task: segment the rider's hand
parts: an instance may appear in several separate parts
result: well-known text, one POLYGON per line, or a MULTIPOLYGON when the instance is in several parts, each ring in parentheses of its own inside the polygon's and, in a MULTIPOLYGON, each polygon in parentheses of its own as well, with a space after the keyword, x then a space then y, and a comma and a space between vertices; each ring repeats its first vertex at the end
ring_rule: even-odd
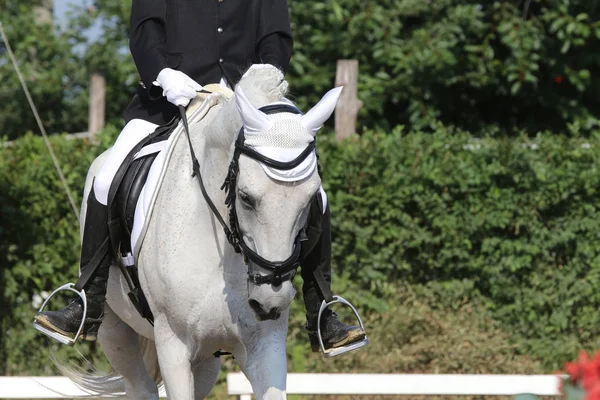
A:
POLYGON ((165 68, 159 73, 155 83, 163 89, 163 94, 169 102, 178 106, 187 106, 192 99, 196 97, 198 91, 202 91, 202 86, 196 82, 184 73, 170 68, 165 68))

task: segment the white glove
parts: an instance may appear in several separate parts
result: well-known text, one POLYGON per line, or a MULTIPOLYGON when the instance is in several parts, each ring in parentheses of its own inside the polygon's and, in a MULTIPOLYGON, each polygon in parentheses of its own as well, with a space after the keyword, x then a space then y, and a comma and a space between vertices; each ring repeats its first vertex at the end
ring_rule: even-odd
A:
POLYGON ((196 82, 184 73, 170 68, 166 68, 161 70, 154 84, 161 87, 163 90, 163 96, 165 96, 169 102, 178 106, 187 106, 192 99, 196 97, 198 91, 202 91, 202 86, 196 82))

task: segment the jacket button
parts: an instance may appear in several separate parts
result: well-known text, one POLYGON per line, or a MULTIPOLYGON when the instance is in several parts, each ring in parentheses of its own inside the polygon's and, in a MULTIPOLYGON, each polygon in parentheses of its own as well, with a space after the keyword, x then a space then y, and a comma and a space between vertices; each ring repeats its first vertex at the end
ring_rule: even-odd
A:
POLYGON ((223 61, 223 58, 220 58, 219 61, 219 63, 223 63, 224 59, 223 61))
POLYGON ((217 33, 222 33, 223 32, 223 28, 222 27, 218 27, 217 31, 219 32, 217 33))

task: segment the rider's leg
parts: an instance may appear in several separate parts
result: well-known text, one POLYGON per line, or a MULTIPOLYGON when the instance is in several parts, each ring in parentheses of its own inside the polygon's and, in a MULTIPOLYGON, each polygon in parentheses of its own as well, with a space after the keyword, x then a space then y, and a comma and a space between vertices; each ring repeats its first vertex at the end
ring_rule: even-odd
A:
MULTIPOLYGON (((302 290, 305 303, 307 322, 306 329, 309 334, 312 350, 316 352, 321 351, 317 335, 317 323, 319 310, 324 297, 320 291, 314 277, 313 270, 319 267, 325 278, 325 282, 330 288, 331 282, 331 232, 330 211, 326 201, 325 193, 321 190, 313 199, 309 213, 307 231, 307 240, 303 242, 301 258, 302 267, 301 272, 304 282, 302 290)), ((364 331, 358 326, 347 326, 337 319, 337 314, 326 308, 321 319, 321 335, 326 349, 343 346, 362 339, 365 335, 364 331)))
MULTIPOLYGON (((115 174, 123 161, 134 146, 156 129, 157 125, 138 119, 134 119, 125 126, 111 150, 105 162, 96 176, 88 198, 81 249, 80 268, 82 273, 88 268, 97 268, 88 283, 84 288, 87 300, 87 314, 82 336, 86 340, 96 340, 98 330, 103 314, 104 301, 111 260, 110 246, 105 243, 109 235, 107 202, 109 189, 115 174)), ((77 333, 83 316, 83 304, 78 297, 71 300, 66 307, 58 311, 45 311, 36 315, 35 321, 46 328, 65 336, 72 337, 77 333)))
POLYGON ((126 124, 113 146, 107 159, 95 178, 94 184, 94 188, 99 202, 106 205, 108 201, 108 193, 114 177, 122 163, 132 149, 143 139, 156 129, 158 125, 139 119, 133 119, 126 124))

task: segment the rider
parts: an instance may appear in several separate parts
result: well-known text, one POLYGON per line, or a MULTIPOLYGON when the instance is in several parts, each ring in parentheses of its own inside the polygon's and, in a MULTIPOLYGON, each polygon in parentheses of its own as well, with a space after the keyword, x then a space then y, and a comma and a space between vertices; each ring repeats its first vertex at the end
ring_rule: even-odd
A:
MULTIPOLYGON (((81 337, 86 340, 95 341, 102 318, 111 254, 108 244, 107 206, 108 192, 114 176, 125 157, 136 144, 159 126, 169 123, 178 113, 177 106, 187 106, 202 88, 198 82, 206 83, 217 82, 232 87, 239 81, 244 70, 254 63, 273 64, 285 73, 289 65, 293 44, 286 0, 202 0, 191 2, 159 0, 133 0, 130 24, 130 49, 141 79, 137 92, 125 112, 126 124, 96 177, 88 199, 81 251, 80 268, 82 272, 97 265, 95 274, 84 289, 87 295, 87 316, 81 337)), ((322 271, 328 286, 331 280, 331 256, 330 215, 324 194, 318 193, 311 204, 307 232, 308 240, 302 242, 302 259, 303 292, 306 308, 307 328, 314 351, 318 351, 317 328, 317 317, 323 297, 312 272, 316 267, 322 271)), ((83 314, 83 303, 77 296, 62 310, 41 312, 34 318, 37 323, 50 330, 72 338, 79 328, 83 314)), ((364 332, 358 327, 345 325, 337 319, 337 315, 328 309, 324 312, 321 322, 322 337, 326 348, 342 346, 362 338, 364 332)))

